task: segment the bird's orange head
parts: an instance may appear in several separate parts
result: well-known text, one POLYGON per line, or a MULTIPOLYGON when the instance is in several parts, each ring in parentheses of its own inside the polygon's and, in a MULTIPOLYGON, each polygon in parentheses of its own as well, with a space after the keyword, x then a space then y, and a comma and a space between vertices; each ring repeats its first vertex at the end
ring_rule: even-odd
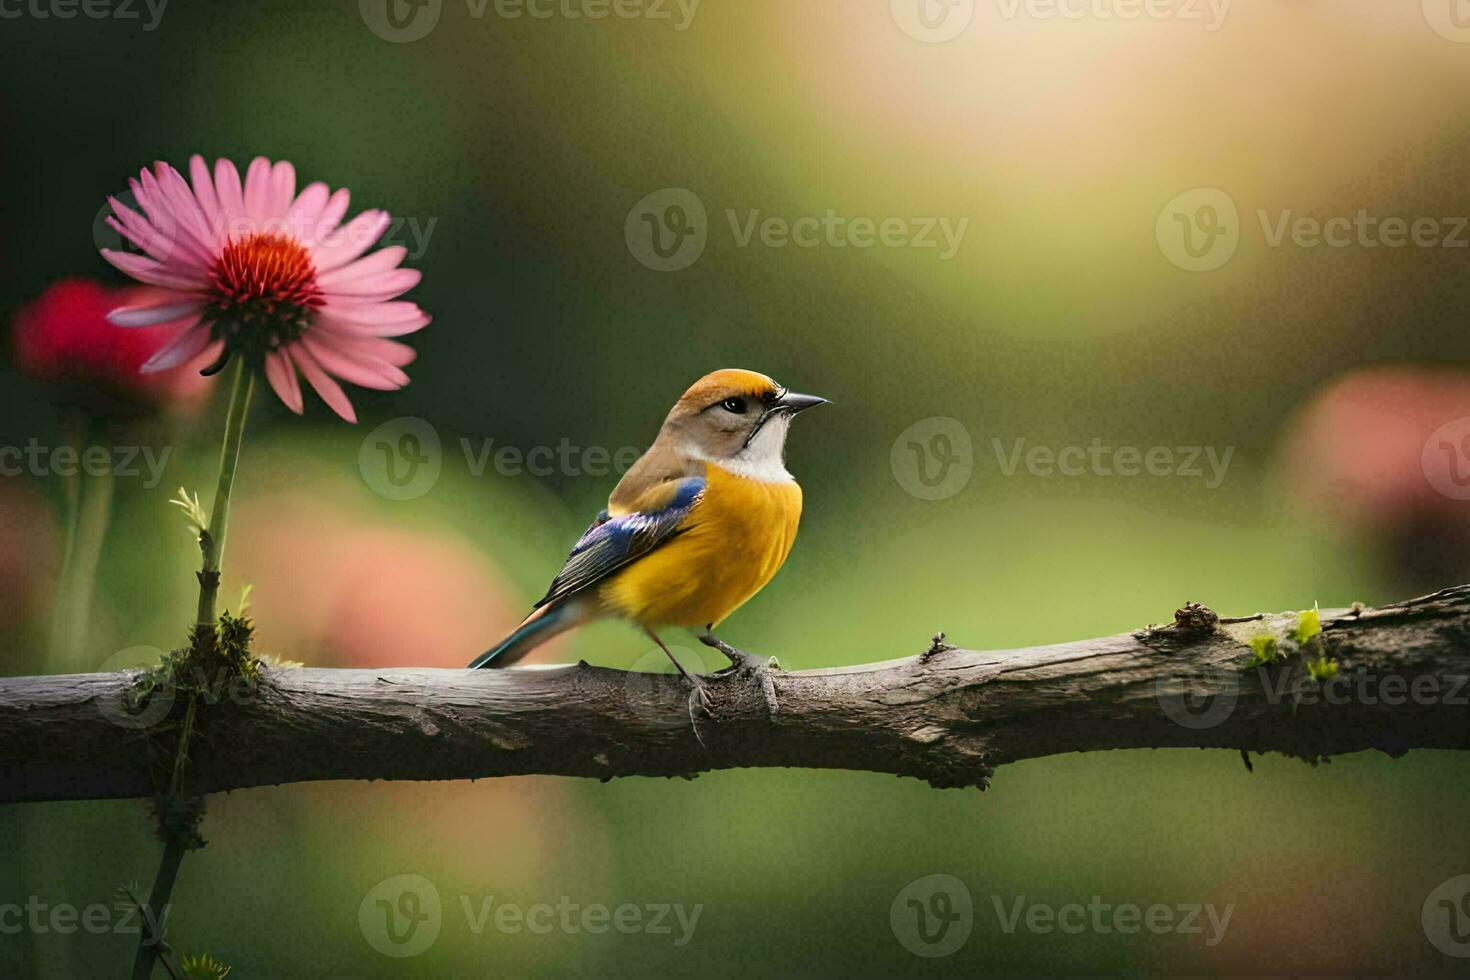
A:
POLYGON ((658 441, 692 458, 725 464, 759 478, 786 475, 783 464, 785 436, 793 415, 827 401, 823 398, 792 393, 765 374, 742 369, 723 369, 709 373, 686 390, 667 417, 658 441))

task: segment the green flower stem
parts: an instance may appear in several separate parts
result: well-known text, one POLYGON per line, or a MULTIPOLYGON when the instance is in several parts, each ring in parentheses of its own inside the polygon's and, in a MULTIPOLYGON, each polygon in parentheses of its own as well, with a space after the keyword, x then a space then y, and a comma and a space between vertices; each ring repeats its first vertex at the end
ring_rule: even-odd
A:
MULTIPOLYGON (((65 540, 62 563, 54 596, 48 659, 53 669, 74 673, 82 669, 79 659, 83 633, 89 613, 95 573, 110 517, 113 485, 110 473, 95 477, 89 483, 84 473, 79 469, 61 479, 65 508, 65 540)), ((62 428, 66 445, 80 458, 89 432, 88 419, 79 409, 64 417, 62 428)))
MULTIPOLYGON (((183 792, 190 736, 193 732, 198 703, 198 693, 190 693, 175 755, 167 794, 160 802, 160 827, 166 846, 143 913, 144 926, 132 969, 132 980, 149 980, 162 951, 162 922, 183 858, 189 849, 203 845, 194 830, 203 814, 203 798, 185 800, 183 792), (195 810, 195 817, 181 826, 175 811, 176 807, 195 810)), ((200 588, 193 645, 197 650, 203 636, 213 636, 217 621, 217 603, 231 498, 255 376, 239 358, 232 383, 222 447, 217 487, 208 526, 200 531, 202 566, 198 576, 200 588)), ((165 958, 164 965, 172 975, 173 971, 165 958)))
POLYGON ((133 980, 149 980, 152 974, 155 961, 160 956, 163 933, 162 911, 166 908, 184 856, 188 848, 181 838, 171 837, 167 842, 157 875, 150 893, 147 906, 142 910, 141 918, 140 941, 135 957, 131 976, 133 980))
POLYGON ((199 575, 200 591, 196 622, 200 628, 213 629, 217 620, 216 608, 220 581, 220 573, 226 540, 230 502, 247 415, 255 381, 254 372, 247 371, 243 359, 238 359, 233 381, 221 455, 218 482, 208 527, 202 530, 200 541, 203 558, 202 570, 199 575))
POLYGON ((111 516, 115 478, 110 471, 90 477, 83 488, 75 531, 75 539, 69 559, 69 581, 66 587, 66 614, 61 626, 59 654, 63 671, 83 672, 82 657, 95 588, 96 575, 111 516))

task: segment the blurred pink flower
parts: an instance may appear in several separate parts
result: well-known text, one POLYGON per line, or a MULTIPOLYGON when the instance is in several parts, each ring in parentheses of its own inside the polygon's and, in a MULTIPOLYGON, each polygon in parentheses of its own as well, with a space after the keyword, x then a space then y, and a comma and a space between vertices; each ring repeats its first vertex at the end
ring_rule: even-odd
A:
POLYGON ((107 321, 107 313, 120 305, 156 303, 164 291, 146 286, 113 291, 90 279, 76 278, 56 282, 15 315, 11 339, 17 366, 36 379, 63 387, 70 398, 110 409, 120 404, 139 409, 196 404, 208 387, 196 374, 184 368, 144 375, 139 369, 161 349, 175 341, 188 326, 182 322, 164 323, 134 331, 119 331, 107 321))
POLYGON ((1470 416, 1470 376, 1405 367, 1360 370, 1333 383, 1309 404, 1291 427, 1283 444, 1282 463, 1292 494, 1319 511, 1335 516, 1382 526, 1433 513, 1460 518, 1470 515, 1464 501, 1452 499, 1436 489, 1425 470, 1425 448, 1431 437, 1446 424, 1470 416))
POLYGON ((1463 481, 1470 454, 1470 376, 1408 367, 1362 369, 1332 384, 1304 409, 1283 440, 1279 467, 1287 492, 1346 542, 1365 544, 1375 549, 1394 581, 1393 589, 1429 590, 1465 580, 1470 574, 1470 508, 1463 481))
POLYGON ((343 226, 350 194, 316 181, 297 194, 293 165, 256 157, 242 182, 233 162, 218 159, 212 171, 197 154, 190 161, 190 181, 162 161, 130 183, 142 215, 113 198, 109 224, 146 254, 142 256, 103 248, 102 257, 127 274, 164 290, 158 297, 112 311, 111 320, 121 327, 139 327, 186 318, 192 326, 143 366, 144 372, 165 370, 203 356, 213 363, 204 373, 217 373, 233 355, 243 356, 250 370, 262 370, 280 399, 298 415, 304 410, 298 371, 340 417, 355 423, 354 409, 335 377, 372 390, 396 390, 409 382, 402 368, 416 356, 411 348, 390 339, 418 331, 431 321, 414 303, 394 299, 419 284, 420 272, 399 268, 408 251, 399 245, 365 254, 389 227, 387 212, 367 210, 343 226))
POLYGON ((239 578, 256 583, 251 599, 260 627, 261 649, 313 665, 382 667, 391 666, 464 667, 486 640, 513 628, 522 616, 522 599, 491 562, 456 535, 396 527, 370 513, 356 513, 322 497, 320 488, 315 497, 289 493, 254 499, 238 508, 231 550, 239 578))

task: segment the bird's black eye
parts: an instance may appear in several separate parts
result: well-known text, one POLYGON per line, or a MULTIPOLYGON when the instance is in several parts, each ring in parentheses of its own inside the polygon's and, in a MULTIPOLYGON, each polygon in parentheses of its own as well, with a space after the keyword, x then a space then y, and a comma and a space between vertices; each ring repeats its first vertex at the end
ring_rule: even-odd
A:
POLYGON ((722 407, 733 414, 744 414, 746 410, 746 404, 744 400, 739 398, 731 398, 725 400, 721 403, 722 407))

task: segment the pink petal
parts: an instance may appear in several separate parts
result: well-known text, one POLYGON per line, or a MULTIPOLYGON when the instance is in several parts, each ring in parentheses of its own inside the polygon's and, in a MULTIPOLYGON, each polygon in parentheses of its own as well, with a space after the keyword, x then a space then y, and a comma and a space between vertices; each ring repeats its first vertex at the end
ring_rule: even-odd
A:
POLYGON ((293 165, 285 160, 275 164, 271 171, 267 204, 267 218, 274 219, 284 217, 289 209, 295 197, 296 181, 296 173, 293 165))
MULTIPOLYGON (((340 334, 327 330, 331 337, 331 344, 359 358, 370 358, 395 367, 403 367, 413 362, 416 358, 416 350, 399 342, 375 337, 353 336, 340 334)), ((316 328, 325 330, 318 322, 316 328)))
POLYGON ((350 192, 343 188, 333 193, 310 235, 307 241, 317 248, 336 231, 341 220, 347 212, 350 202, 350 192))
POLYGON ((223 340, 215 340, 204 349, 199 356, 197 362, 201 370, 205 367, 214 364, 219 361, 224 349, 224 344, 223 340))
POLYGON ((289 231, 293 236, 303 241, 313 241, 315 237, 315 230, 330 196, 329 188, 323 183, 315 182, 306 187, 291 205, 286 214, 286 224, 289 231))
POLYGON ((173 321, 198 312, 203 307, 205 300, 197 299, 162 305, 121 307, 113 310, 106 316, 110 323, 120 327, 145 327, 173 321))
POLYGON ((117 217, 107 217, 107 224, 157 261, 165 261, 173 251, 174 243, 169 237, 161 233, 143 217, 130 209, 115 198, 108 199, 117 217))
POLYGON ((159 202, 155 195, 156 182, 147 169, 140 172, 140 179, 129 179, 129 186, 143 213, 150 222, 158 226, 166 226, 168 217, 162 213, 159 202))
POLYGON ((215 186, 224 226, 220 230, 221 236, 229 236, 235 231, 233 224, 245 216, 245 211, 240 176, 233 162, 227 159, 221 158, 215 163, 215 186))
POLYGON ((351 356, 343 350, 335 349, 330 342, 321 342, 309 333, 301 337, 300 342, 326 371, 356 385, 375 390, 395 390, 407 384, 409 379, 402 371, 389 365, 366 358, 351 356))
POLYGON ((340 386, 330 378, 312 356, 310 351, 298 342, 289 348, 295 352, 295 361, 308 382, 323 400, 342 418, 350 423, 356 424, 357 419, 351 403, 340 386))
POLYGON ((401 246, 391 246, 380 250, 356 261, 351 262, 323 275, 318 275, 318 285, 324 289, 328 289, 336 284, 349 282, 368 276, 376 276, 398 268, 408 253, 406 248, 401 246))
POLYGON ((391 337, 402 336, 419 331, 428 325, 432 318, 425 314, 420 313, 408 319, 378 324, 366 324, 338 315, 342 308, 336 307, 319 313, 316 318, 317 323, 339 333, 359 337, 391 337))
POLYGON ((368 296, 386 299, 396 297, 418 285, 423 275, 417 270, 399 268, 391 272, 341 283, 329 289, 323 289, 329 301, 335 296, 368 296))
POLYGON ((374 245, 392 221, 387 212, 375 209, 363 212, 321 244, 315 249, 314 260, 319 273, 329 272, 357 258, 374 245))
POLYGON ((186 330, 171 342, 163 347, 141 366, 140 372, 146 374, 156 373, 176 367, 190 360, 200 353, 210 344, 211 338, 209 330, 197 325, 186 330))
POLYGON ((270 385, 284 404, 296 414, 301 415, 305 411, 302 393, 297 375, 289 354, 286 348, 267 354, 265 361, 265 372, 270 385))
POLYGON ((187 292, 194 292, 206 288, 207 284, 199 278, 189 277, 181 271, 166 269, 160 264, 146 258, 103 248, 100 252, 105 260, 132 277, 146 283, 187 292))
POLYGON ((257 225, 262 224, 269 216, 266 211, 270 195, 270 180, 271 168, 270 161, 263 157, 257 157, 250 164, 245 178, 244 191, 244 204, 245 214, 257 225))
POLYGON ((158 179, 161 191, 179 230, 180 252, 185 254, 192 265, 207 269, 213 258, 214 244, 214 234, 203 214, 188 184, 178 172, 171 167, 160 170, 158 179))
POLYGON ((357 324, 370 325, 394 323, 415 319, 423 315, 417 304, 407 301, 395 301, 370 304, 327 304, 322 312, 339 319, 357 324))
POLYGON ((207 163, 201 155, 195 153, 190 160, 190 175, 193 192, 211 228, 218 234, 223 224, 220 214, 220 206, 207 163))

